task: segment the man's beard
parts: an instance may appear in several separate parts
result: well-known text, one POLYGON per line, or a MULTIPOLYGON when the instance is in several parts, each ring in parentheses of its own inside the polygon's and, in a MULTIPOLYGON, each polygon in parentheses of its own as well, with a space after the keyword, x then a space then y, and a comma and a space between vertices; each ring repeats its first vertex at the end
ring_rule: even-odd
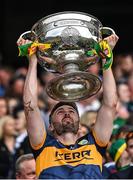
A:
POLYGON ((69 133, 67 132, 77 134, 79 127, 79 121, 74 122, 72 119, 70 121, 66 121, 66 123, 64 119, 66 118, 64 118, 61 123, 55 123, 53 122, 54 127, 55 131, 58 135, 61 135, 65 133, 69 133))

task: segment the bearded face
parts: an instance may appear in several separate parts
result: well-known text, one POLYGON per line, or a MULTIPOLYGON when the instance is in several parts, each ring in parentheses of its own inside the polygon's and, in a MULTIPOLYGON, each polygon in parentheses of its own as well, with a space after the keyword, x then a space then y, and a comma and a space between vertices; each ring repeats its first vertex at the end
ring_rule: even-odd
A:
POLYGON ((55 130, 56 134, 61 135, 65 133, 69 133, 68 132, 72 133, 77 134, 79 127, 79 118, 78 114, 76 110, 70 106, 65 105, 60 107, 54 112, 52 119, 52 123, 54 128, 54 132, 55 130))

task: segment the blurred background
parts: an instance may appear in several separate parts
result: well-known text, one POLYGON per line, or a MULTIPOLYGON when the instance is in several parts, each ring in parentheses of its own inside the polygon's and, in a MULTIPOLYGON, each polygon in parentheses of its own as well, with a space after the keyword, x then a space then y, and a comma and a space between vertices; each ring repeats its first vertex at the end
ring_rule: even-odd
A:
POLYGON ((34 23, 41 18, 52 13, 63 11, 69 11, 69 10, 86 12, 95 16, 101 21, 104 26, 108 26, 114 29, 120 38, 116 48, 115 47, 114 53, 127 52, 132 51, 132 44, 133 40, 132 36, 133 22, 132 24, 133 10, 133 1, 129 0, 124 1, 116 0, 115 1, 99 0, 59 0, 41 1, 43 0, 35 1, 29 1, 25 0, 21 1, 17 1, 1 0, 0 13, 1 31, 0 42, 0 53, 1 51, 0 59, 0 63, 5 64, 9 64, 15 67, 26 65, 26 61, 21 61, 21 58, 18 58, 18 50, 16 44, 17 39, 21 33, 25 31, 30 30, 34 23))

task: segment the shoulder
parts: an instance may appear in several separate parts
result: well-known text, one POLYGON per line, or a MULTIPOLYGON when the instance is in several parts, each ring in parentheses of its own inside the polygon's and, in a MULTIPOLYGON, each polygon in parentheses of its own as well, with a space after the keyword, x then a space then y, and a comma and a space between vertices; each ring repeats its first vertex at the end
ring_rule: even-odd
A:
POLYGON ((40 145, 39 145, 36 147, 31 146, 31 144, 30 144, 32 152, 33 152, 35 158, 37 158, 38 155, 39 157, 39 155, 44 149, 45 148, 51 146, 55 146, 56 142, 56 139, 52 136, 48 134, 47 134, 44 142, 40 145))

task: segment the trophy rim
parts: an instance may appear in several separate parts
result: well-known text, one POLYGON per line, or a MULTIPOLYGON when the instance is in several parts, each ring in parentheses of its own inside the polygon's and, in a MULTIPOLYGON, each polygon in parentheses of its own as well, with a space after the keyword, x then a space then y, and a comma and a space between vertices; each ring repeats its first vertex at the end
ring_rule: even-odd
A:
MULTIPOLYGON (((95 16, 85 12, 77 11, 59 11, 61 12, 53 13, 48 15, 43 17, 44 18, 39 19, 35 24, 34 23, 31 29, 31 31, 34 31, 34 28, 41 22, 45 20, 54 16, 66 14, 77 14, 87 16, 94 19, 99 23, 101 27, 103 26, 100 20, 95 16)), ((48 22, 47 24, 49 24, 48 22)))
POLYGON ((46 92, 49 96, 50 97, 55 100, 57 101, 72 102, 78 102, 84 100, 93 96, 97 94, 101 88, 102 86, 102 81, 99 77, 94 74, 93 74, 86 72, 76 71, 78 72, 73 72, 64 74, 56 77, 51 80, 47 85, 46 90, 46 92), (89 94, 89 93, 85 95, 80 97, 75 97, 74 99, 74 97, 70 99, 68 97, 68 99, 65 97, 59 97, 56 93, 56 95, 54 94, 51 87, 53 87, 50 85, 54 85, 56 82, 57 81, 64 77, 69 76, 73 77, 75 75, 81 75, 87 78, 91 77, 92 78, 91 81, 94 80, 92 81, 96 80, 95 81, 94 83, 98 83, 97 89, 89 94))

